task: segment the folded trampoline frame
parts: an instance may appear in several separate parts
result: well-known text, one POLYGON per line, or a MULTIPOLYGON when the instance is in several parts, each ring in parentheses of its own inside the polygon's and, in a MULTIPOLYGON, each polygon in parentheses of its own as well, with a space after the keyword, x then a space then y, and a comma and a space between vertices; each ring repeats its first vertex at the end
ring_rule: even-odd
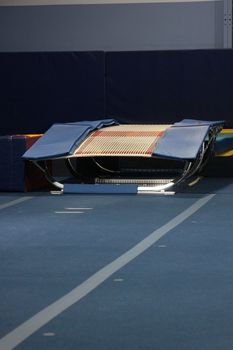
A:
MULTIPOLYGON (((127 183, 138 183, 137 190, 137 194, 161 194, 176 193, 167 191, 175 189, 177 185, 185 182, 200 172, 207 162, 214 150, 214 145, 217 135, 222 130, 222 125, 211 125, 207 134, 201 145, 196 158, 194 159, 179 159, 183 164, 183 168, 181 168, 179 174, 172 179, 162 178, 152 180, 152 181, 146 180, 141 183, 133 178, 131 179, 122 180, 120 177, 109 179, 107 183, 117 184, 119 185, 127 183)), ((32 160, 33 163, 41 170, 48 181, 62 193, 64 190, 64 183, 54 178, 50 171, 47 160, 32 160)), ((72 175, 80 180, 80 175, 78 171, 74 166, 72 162, 72 158, 77 158, 72 154, 64 157, 58 157, 53 159, 65 159, 66 166, 72 175)), ((102 166, 94 157, 90 157, 97 166, 108 173, 112 173, 116 172, 102 166)), ((160 157, 151 157, 155 159, 160 157)), ((158 169, 161 174, 162 170, 158 169)))

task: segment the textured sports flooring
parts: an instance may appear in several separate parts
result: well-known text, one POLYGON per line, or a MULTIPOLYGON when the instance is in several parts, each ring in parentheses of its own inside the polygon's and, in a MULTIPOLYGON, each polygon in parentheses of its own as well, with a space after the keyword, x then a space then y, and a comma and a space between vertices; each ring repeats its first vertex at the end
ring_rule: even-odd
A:
POLYGON ((233 297, 233 179, 203 179, 173 196, 119 195, 52 195, 48 193, 12 194, 0 193, 0 349, 39 350, 43 349, 50 350, 120 350, 233 350, 233 297))

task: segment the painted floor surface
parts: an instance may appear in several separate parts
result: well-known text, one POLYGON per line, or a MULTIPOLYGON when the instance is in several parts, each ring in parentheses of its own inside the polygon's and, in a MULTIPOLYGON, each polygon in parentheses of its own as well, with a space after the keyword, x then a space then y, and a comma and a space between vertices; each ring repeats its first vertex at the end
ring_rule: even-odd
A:
MULTIPOLYGON (((106 350, 232 350, 233 344, 233 179, 204 179, 194 186, 185 188, 175 196, 127 195, 52 195, 48 193, 10 194, 0 193, 0 335, 1 339, 42 310, 65 295, 150 235, 190 208, 201 199, 214 194, 203 206, 167 232, 147 249, 108 277, 88 294, 73 304, 13 347, 22 350, 106 350)), ((0 350, 10 349, 0 339, 0 350)))

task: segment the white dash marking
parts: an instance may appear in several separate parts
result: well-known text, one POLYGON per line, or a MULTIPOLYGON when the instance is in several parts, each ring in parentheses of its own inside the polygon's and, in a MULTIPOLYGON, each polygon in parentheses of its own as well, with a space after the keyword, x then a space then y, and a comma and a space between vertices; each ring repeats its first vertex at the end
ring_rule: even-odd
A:
POLYGON ((121 278, 116 278, 112 281, 117 282, 123 282, 125 280, 121 278))
POLYGON ((55 333, 51 332, 47 332, 43 333, 43 336, 48 337, 56 336, 55 335, 55 333))
POLYGON ((55 211, 56 214, 82 214, 85 212, 79 211, 55 211))
POLYGON ((63 208, 66 210, 91 210, 94 208, 63 208))

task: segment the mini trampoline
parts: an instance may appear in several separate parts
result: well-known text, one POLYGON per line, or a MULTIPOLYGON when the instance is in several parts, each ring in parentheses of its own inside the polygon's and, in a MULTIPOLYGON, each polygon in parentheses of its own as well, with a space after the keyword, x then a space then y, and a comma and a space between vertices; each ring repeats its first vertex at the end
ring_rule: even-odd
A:
POLYGON ((205 121, 188 119, 169 125, 136 125, 132 124, 126 125, 120 125, 112 118, 99 121, 91 121, 61 124, 55 124, 22 156, 26 160, 32 161, 40 169, 51 183, 65 193, 166 193, 170 189, 185 181, 200 171, 214 150, 215 139, 224 126, 224 121, 205 121), (48 161, 55 161, 59 159, 63 159, 72 177, 64 182, 59 181, 49 173, 48 161))

